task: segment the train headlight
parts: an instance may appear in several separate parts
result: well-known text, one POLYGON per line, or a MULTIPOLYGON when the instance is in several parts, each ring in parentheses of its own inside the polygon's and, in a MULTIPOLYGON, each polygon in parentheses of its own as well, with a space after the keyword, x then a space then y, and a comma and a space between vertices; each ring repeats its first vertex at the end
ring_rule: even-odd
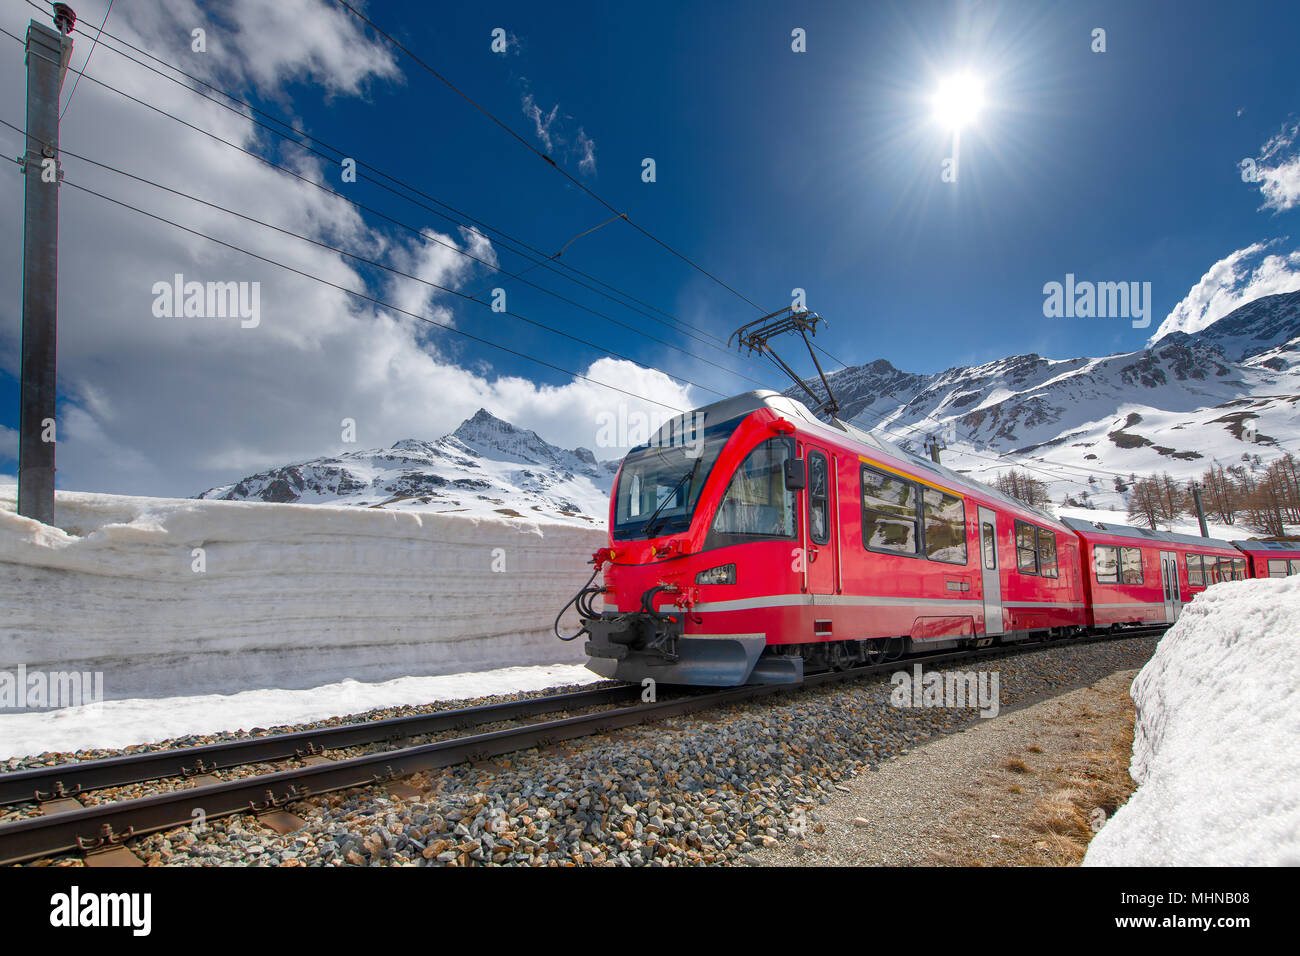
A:
POLYGON ((736 564, 728 564, 699 572, 696 577, 696 583, 700 585, 725 584, 734 584, 736 580, 736 564))

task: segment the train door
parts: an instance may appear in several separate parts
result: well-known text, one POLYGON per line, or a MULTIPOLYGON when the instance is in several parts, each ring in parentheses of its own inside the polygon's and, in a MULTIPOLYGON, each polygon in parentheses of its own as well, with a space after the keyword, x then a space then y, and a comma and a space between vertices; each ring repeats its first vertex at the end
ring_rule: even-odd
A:
POLYGON ((997 634, 1004 630, 1000 577, 1001 572, 997 543, 997 516, 994 510, 980 506, 978 510, 980 551, 985 628, 985 634, 997 634))
POLYGON ((806 589, 810 594, 836 594, 837 576, 837 550, 838 542, 835 494, 836 484, 829 454, 824 450, 811 446, 805 446, 807 473, 805 520, 806 568, 806 589))
POLYGON ((1173 552, 1160 552, 1166 623, 1172 623, 1176 621, 1181 609, 1181 595, 1178 568, 1177 554, 1173 552))

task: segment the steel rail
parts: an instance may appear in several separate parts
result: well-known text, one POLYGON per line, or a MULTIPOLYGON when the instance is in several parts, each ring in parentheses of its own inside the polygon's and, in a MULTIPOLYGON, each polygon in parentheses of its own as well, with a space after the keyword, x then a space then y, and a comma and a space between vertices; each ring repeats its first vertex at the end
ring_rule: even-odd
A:
POLYGON ((60 796, 73 796, 90 790, 173 777, 184 777, 254 763, 305 756, 330 749, 389 742, 441 731, 466 729, 488 723, 617 702, 641 689, 634 685, 622 685, 443 711, 310 729, 290 733, 244 738, 204 745, 138 753, 0 774, 0 806, 38 801, 60 796))
POLYGON ((0 866, 68 852, 120 844, 123 840, 192 823, 195 818, 211 819, 236 813, 277 809, 295 801, 333 791, 386 782, 421 772, 619 729, 758 698, 852 680, 912 664, 927 666, 1006 656, 1059 647, 1146 636, 1163 631, 1166 625, 1116 633, 920 655, 871 665, 810 675, 798 684, 751 685, 714 692, 628 706, 591 715, 581 715, 342 760, 313 765, 0 824, 0 866))

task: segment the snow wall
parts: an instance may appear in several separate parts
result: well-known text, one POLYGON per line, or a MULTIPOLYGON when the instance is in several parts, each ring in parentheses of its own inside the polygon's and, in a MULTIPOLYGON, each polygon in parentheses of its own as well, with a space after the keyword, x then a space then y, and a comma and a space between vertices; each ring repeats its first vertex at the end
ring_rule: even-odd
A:
MULTIPOLYGON (((562 644, 550 631, 556 612, 590 576, 589 555, 606 542, 604 531, 521 519, 303 505, 146 498, 58 492, 54 528, 15 515, 15 488, 0 487, 0 672, 102 672, 104 700, 229 692, 268 687, 304 689, 348 678, 369 681, 533 664, 582 663, 582 640, 562 644)), ((577 622, 571 610, 563 623, 577 622)))
POLYGON ((1222 583, 1209 588, 1187 606, 1132 685, 1137 712, 1131 772, 1139 788, 1094 837, 1083 864, 1131 866, 1162 865, 1191 866, 1300 865, 1300 577, 1222 583))

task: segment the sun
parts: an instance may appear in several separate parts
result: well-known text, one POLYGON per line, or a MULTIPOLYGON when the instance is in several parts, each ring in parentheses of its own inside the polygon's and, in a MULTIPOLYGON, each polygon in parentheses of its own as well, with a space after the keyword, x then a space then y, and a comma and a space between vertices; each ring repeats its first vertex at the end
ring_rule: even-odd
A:
POLYGON ((964 72, 951 75, 942 80, 931 101, 935 120, 945 127, 958 130, 973 123, 984 105, 984 86, 982 80, 973 73, 964 72))

